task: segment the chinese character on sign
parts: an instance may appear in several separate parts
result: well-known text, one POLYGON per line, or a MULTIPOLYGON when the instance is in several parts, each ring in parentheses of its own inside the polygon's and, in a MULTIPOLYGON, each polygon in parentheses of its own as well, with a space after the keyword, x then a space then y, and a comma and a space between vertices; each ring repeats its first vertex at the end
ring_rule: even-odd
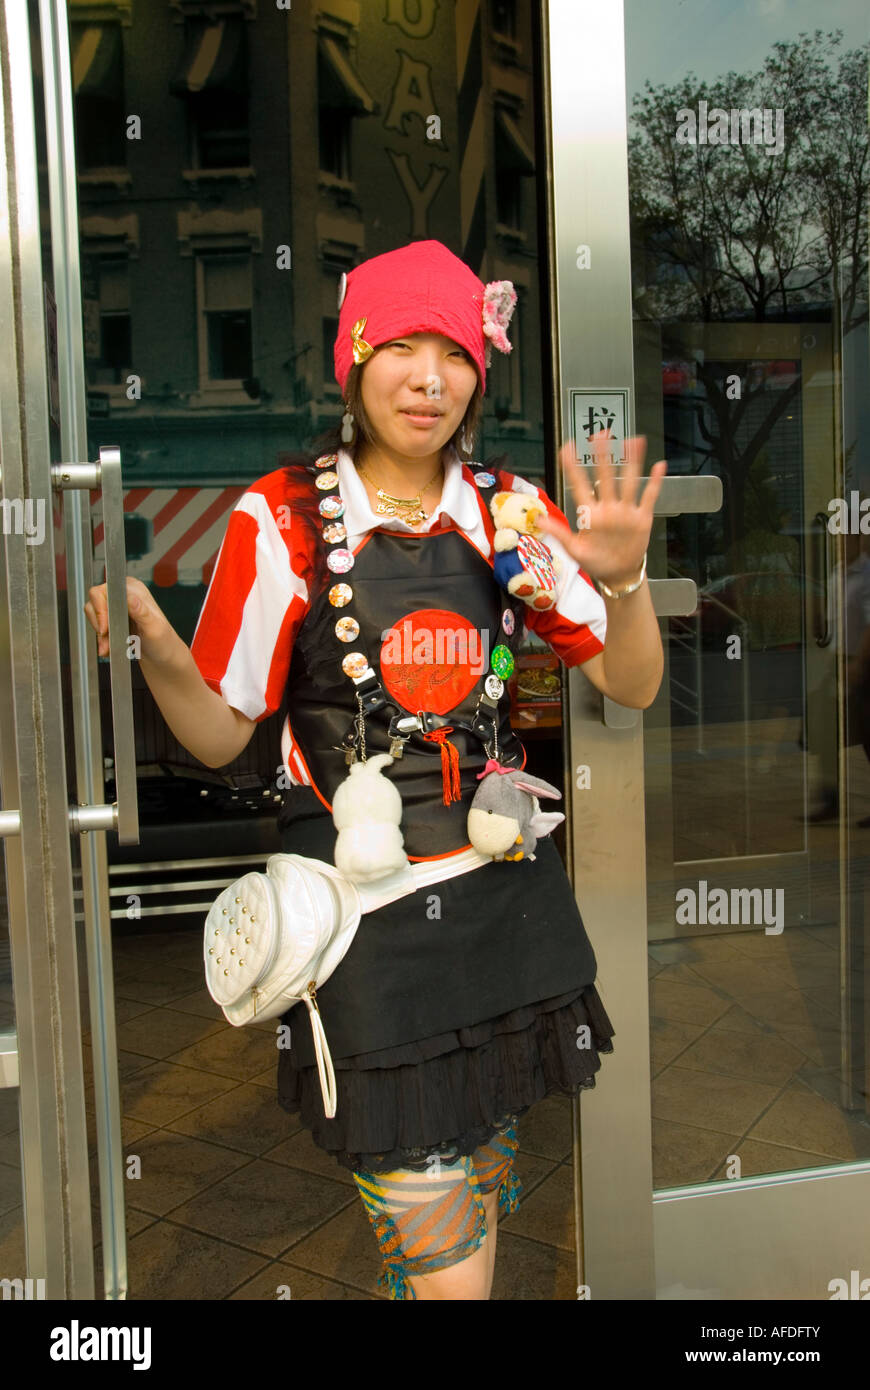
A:
POLYGON ((595 407, 591 405, 587 408, 583 425, 583 431, 588 441, 596 433, 602 430, 612 430, 616 417, 614 412, 605 406, 595 407))

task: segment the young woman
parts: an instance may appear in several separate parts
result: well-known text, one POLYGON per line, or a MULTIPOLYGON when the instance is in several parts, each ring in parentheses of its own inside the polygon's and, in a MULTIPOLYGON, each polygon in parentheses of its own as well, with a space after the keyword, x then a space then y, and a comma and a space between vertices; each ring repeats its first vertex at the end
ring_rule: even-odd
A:
MULTIPOLYGON (((656 463, 639 505, 635 500, 644 442, 631 440, 620 492, 598 442, 596 495, 566 448, 561 454, 579 504, 577 533, 541 489, 493 464, 494 473, 470 463, 491 346, 510 352, 506 331, 516 296, 509 282, 483 283, 440 242, 426 240, 371 259, 342 278, 334 369, 346 403, 341 433, 251 485, 231 516, 190 650, 173 631, 143 583, 128 580, 129 611, 141 643, 143 673, 175 737, 209 767, 223 766, 241 753, 257 722, 287 703, 281 751, 289 785, 278 821, 285 850, 332 862, 337 849, 332 800, 354 759, 392 752, 386 775, 401 794, 403 847, 410 863, 437 863, 437 881, 363 916, 346 956, 316 995, 337 1076, 337 1114, 325 1118, 310 1028, 304 1015, 278 1065, 279 1103, 308 1127, 315 1142, 353 1173, 385 1263, 381 1281, 397 1299, 487 1299, 492 1285, 498 1211, 516 1211, 521 1187, 512 1167, 521 1115, 543 1096, 591 1087, 614 1032, 595 987, 596 963, 562 860, 544 829, 530 856, 518 849, 503 859, 480 854, 469 841, 468 810, 482 778, 525 766, 525 751, 511 728, 507 682, 525 624, 619 704, 645 709, 658 692, 663 664, 659 632, 644 577, 646 547, 665 462, 656 463), (546 548, 522 552, 547 593, 540 608, 500 587, 494 576, 495 530, 490 504, 496 492, 527 494, 546 548)), ((86 612, 108 651, 104 585, 91 590, 86 612)), ((281 1022, 299 1021, 298 1005, 281 1022)))

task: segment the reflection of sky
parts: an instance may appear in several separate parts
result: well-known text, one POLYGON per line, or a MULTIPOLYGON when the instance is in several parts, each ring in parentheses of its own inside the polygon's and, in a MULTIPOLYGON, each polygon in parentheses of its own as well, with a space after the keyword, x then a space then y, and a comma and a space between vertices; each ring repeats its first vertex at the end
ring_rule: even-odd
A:
POLYGON ((759 70, 776 41, 792 41, 802 32, 843 30, 840 51, 858 47, 870 39, 870 8, 865 0, 782 0, 625 0, 627 91, 630 110, 632 94, 641 90, 647 78, 655 85, 679 81, 690 70, 703 80, 715 79, 732 70, 739 73, 759 70))

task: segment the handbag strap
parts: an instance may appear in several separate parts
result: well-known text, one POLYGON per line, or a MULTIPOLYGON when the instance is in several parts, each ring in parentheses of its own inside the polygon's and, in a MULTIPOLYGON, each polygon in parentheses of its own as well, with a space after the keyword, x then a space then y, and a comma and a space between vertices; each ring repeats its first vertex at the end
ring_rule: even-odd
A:
POLYGON ((306 991, 301 996, 308 1008, 313 1036, 314 1047, 325 1113, 326 1118, 334 1118, 337 1108, 337 1092, 334 1069, 319 1010, 306 991))

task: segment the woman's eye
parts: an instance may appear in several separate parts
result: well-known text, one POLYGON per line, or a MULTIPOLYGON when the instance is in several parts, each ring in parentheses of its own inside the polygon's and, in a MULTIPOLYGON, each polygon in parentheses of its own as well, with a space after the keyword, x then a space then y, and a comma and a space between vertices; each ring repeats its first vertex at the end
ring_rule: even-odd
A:
MULTIPOLYGON (((452 355, 458 355, 467 361, 471 361, 470 355, 463 349, 453 350, 452 355)), ((393 347, 404 348, 410 348, 410 344, 396 341, 389 345, 393 347)))

